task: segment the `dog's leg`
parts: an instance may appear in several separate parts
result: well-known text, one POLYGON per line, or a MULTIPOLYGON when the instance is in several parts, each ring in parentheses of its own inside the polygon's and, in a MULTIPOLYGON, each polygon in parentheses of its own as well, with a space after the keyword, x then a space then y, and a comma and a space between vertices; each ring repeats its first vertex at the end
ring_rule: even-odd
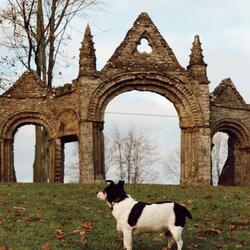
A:
POLYGON ((171 249, 172 246, 174 242, 175 242, 173 237, 170 231, 168 229, 165 233, 165 235, 167 238, 168 245, 168 249, 171 249))
POLYGON ((124 249, 128 250, 132 250, 132 230, 128 229, 124 229, 126 230, 123 230, 123 239, 124 249))
POLYGON ((178 226, 174 226, 170 228, 169 229, 177 245, 177 250, 181 250, 183 245, 183 242, 181 236, 183 229, 183 227, 178 226))

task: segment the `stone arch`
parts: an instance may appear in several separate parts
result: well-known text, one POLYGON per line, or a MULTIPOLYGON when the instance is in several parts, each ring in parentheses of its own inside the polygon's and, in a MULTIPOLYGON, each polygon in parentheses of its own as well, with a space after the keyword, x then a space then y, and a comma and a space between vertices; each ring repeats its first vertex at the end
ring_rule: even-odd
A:
POLYGON ((218 132, 223 132, 227 133, 229 137, 228 142, 228 154, 227 159, 223 167, 221 174, 219 178, 219 185, 241 185, 244 183, 244 179, 247 177, 248 167, 249 169, 248 162, 248 155, 247 150, 249 146, 250 139, 250 135, 248 129, 241 122, 234 119, 228 118, 224 118, 226 119, 221 119, 214 124, 211 129, 211 133, 212 137, 218 132))
POLYGON ((176 78, 169 76, 157 74, 135 73, 128 74, 123 74, 116 77, 108 80, 104 82, 98 87, 94 93, 90 102, 88 114, 88 119, 95 121, 103 121, 105 109, 110 100, 111 100, 116 96, 122 93, 132 90, 147 91, 154 92, 163 96, 167 98, 171 102, 172 102, 176 109, 180 119, 180 127, 187 127, 202 126, 203 120, 201 109, 195 96, 188 88, 185 83, 176 78))
POLYGON ((39 125, 44 127, 47 130, 49 138, 53 138, 55 135, 55 127, 53 122, 49 120, 49 115, 42 113, 31 111, 27 111, 23 112, 20 112, 13 114, 5 119, 5 122, 1 125, 0 130, 0 135, 2 138, 9 139, 13 139, 13 137, 18 127, 29 124, 39 125))
POLYGON ((24 125, 32 124, 35 125, 43 126, 46 130, 48 134, 49 140, 49 176, 51 181, 53 182, 55 181, 54 177, 56 176, 55 171, 56 171, 55 162, 55 145, 53 142, 55 135, 54 122, 49 119, 48 115, 40 112, 28 111, 23 112, 17 112, 9 116, 5 120, 1 125, 0 130, 0 172, 0 179, 4 181, 10 181, 15 182, 16 180, 14 165, 14 153, 13 151, 14 147, 13 142, 14 144, 14 136, 18 128, 24 125))
POLYGON ((245 125, 238 121, 234 119, 228 118, 223 118, 225 119, 221 119, 214 124, 211 128, 211 133, 212 137, 213 137, 215 133, 221 131, 221 132, 225 132, 229 134, 234 134, 242 147, 244 147, 248 145, 250 140, 250 135, 248 130, 245 126, 245 125))
MULTIPOLYGON (((203 113, 201 109, 198 101, 194 93, 189 89, 188 84, 181 80, 167 75, 151 73, 131 73, 127 74, 122 74, 112 78, 100 84, 93 94, 89 104, 87 120, 88 121, 93 123, 93 150, 97 156, 94 156, 94 174, 96 179, 100 179, 104 178, 104 153, 103 126, 105 109, 108 103, 116 96, 122 93, 133 90, 146 91, 154 92, 167 98, 175 107, 179 117, 179 122, 181 130, 181 183, 188 183, 194 179, 198 182, 210 183, 210 174, 200 174, 209 171, 205 158, 199 151, 207 146, 207 141, 210 141, 210 129, 206 129, 204 125, 203 113)), ((206 155, 207 149, 202 150, 206 155)))

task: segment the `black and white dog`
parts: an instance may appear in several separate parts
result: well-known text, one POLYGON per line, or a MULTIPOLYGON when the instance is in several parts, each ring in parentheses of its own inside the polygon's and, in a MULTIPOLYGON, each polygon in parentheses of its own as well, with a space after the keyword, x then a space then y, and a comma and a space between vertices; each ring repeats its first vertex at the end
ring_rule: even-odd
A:
POLYGON ((176 242, 178 250, 182 249, 183 242, 181 236, 185 223, 186 217, 192 219, 190 212, 183 206, 174 202, 161 202, 148 204, 143 202, 138 202, 125 192, 124 187, 124 181, 120 181, 116 184, 112 181, 105 181, 109 184, 104 190, 97 193, 97 198, 105 201, 112 210, 112 214, 117 221, 117 230, 123 232, 123 243, 126 250, 132 250, 132 235, 147 232, 164 232, 168 239, 168 248, 171 248, 174 242, 176 242))

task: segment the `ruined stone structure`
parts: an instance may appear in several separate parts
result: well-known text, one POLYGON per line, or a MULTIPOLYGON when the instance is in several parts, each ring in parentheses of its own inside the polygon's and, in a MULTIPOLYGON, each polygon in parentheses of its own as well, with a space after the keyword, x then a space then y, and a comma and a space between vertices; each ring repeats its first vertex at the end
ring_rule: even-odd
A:
POLYGON ((13 161, 13 138, 18 128, 26 124, 42 125, 47 131, 49 139, 49 175, 51 182, 63 182, 64 174, 64 142, 78 141, 79 145, 80 177, 80 183, 92 183, 104 179, 104 143, 103 132, 105 107, 115 96, 128 91, 134 90, 155 92, 167 98, 176 108, 179 118, 179 124, 181 131, 181 183, 194 185, 198 184, 211 185, 211 138, 217 131, 223 131, 229 134, 229 156, 220 179, 220 184, 241 185, 250 185, 250 105, 245 102, 230 79, 226 79, 215 89, 213 93, 209 93, 209 83, 206 71, 207 66, 203 59, 201 44, 198 36, 195 36, 191 52, 189 64, 186 69, 180 65, 171 49, 146 13, 141 13, 123 41, 101 71, 96 71, 96 59, 94 45, 89 25, 85 31, 84 38, 80 49, 79 72, 78 78, 70 84, 55 88, 49 88, 31 71, 24 73, 10 89, 0 96, 0 181, 16 181, 13 161), (147 40, 152 49, 151 53, 139 52, 138 46, 143 38, 147 40))

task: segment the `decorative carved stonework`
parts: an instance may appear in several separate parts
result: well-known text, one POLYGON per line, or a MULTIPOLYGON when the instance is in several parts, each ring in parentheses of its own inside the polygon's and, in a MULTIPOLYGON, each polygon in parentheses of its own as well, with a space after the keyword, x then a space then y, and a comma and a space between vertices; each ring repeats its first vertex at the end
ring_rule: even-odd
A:
POLYGON ((79 131, 79 123, 77 115, 74 110, 69 110, 62 112, 57 119, 58 121, 58 128, 57 126, 58 136, 60 137, 72 135, 78 135, 79 131))

